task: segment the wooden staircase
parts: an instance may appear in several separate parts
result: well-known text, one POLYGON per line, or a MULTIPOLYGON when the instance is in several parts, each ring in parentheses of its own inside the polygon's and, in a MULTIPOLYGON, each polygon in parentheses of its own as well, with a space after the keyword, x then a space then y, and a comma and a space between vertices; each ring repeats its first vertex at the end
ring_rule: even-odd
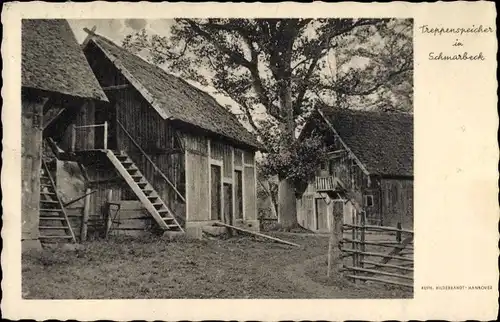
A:
POLYGON ((76 243, 75 235, 70 223, 62 202, 57 193, 55 183, 53 179, 48 165, 46 160, 42 159, 42 167, 43 173, 40 177, 40 195, 39 238, 42 243, 67 243, 69 242, 76 243))
POLYGON ((155 220, 162 230, 169 231, 184 232, 181 226, 168 206, 163 201, 150 183, 146 179, 134 163, 126 153, 107 150, 106 153, 107 157, 118 171, 149 213, 155 220))

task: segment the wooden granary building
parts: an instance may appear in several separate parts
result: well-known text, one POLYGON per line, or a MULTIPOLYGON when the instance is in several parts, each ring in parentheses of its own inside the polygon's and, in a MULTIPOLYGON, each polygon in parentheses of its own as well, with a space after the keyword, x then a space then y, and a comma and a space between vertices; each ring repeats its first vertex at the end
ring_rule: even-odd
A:
POLYGON ((108 102, 106 97, 90 68, 66 20, 24 20, 22 22, 22 81, 21 96, 22 102, 21 113, 22 207, 22 243, 23 249, 40 247, 40 241, 47 237, 45 227, 61 227, 53 230, 61 231, 70 241, 72 233, 67 227, 59 201, 51 183, 52 178, 45 175, 50 162, 42 157, 43 128, 52 121, 55 112, 62 108, 73 113, 95 102, 108 102))
POLYGON ((105 95, 104 101, 92 101, 70 110, 63 106, 54 113, 54 120, 44 130, 44 138, 47 142, 47 150, 56 158, 55 184, 64 204, 69 204, 65 209, 77 240, 86 238, 87 234, 121 234, 136 235, 154 232, 188 233, 199 237, 205 227, 217 222, 223 222, 251 230, 259 230, 256 207, 256 183, 255 152, 260 148, 257 139, 244 128, 234 115, 208 94, 140 58, 103 37, 87 30, 89 35, 81 46, 82 54, 105 95))
POLYGON ((396 226, 400 224, 407 228, 413 229, 413 116, 409 114, 341 109, 323 108, 317 110, 306 124, 303 133, 307 135, 313 131, 325 131, 325 143, 329 148, 328 158, 317 171, 316 176, 303 188, 297 201, 299 223, 306 228, 316 231, 329 231, 332 225, 333 214, 340 213, 345 223, 350 223, 353 213, 364 211, 368 225, 396 226))

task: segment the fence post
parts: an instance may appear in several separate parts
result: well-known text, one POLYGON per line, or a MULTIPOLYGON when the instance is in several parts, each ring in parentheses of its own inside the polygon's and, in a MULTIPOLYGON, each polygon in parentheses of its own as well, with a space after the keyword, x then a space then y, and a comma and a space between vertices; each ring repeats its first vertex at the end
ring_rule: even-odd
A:
MULTIPOLYGON (((352 213, 352 221, 353 225, 352 230, 352 249, 356 252, 357 248, 357 244, 356 242, 357 234, 357 225, 358 225, 356 216, 356 212, 353 208, 352 213)), ((353 266, 355 269, 357 266, 357 258, 358 254, 355 252, 352 254, 352 258, 353 266)), ((355 270, 351 272, 353 275, 357 275, 357 273, 355 270)), ((354 279, 353 282, 356 283, 357 279, 354 279)))
MULTIPOLYGON (((360 223, 361 227, 360 246, 360 250, 361 252, 365 252, 365 236, 366 228, 365 230, 366 221, 365 212, 363 211, 361 211, 361 219, 360 217, 361 225, 360 223)), ((364 258, 364 254, 361 253, 360 256, 359 261, 359 265, 361 268, 365 265, 363 264, 364 258)))
POLYGON ((75 151, 76 143, 76 125, 74 124, 72 124, 71 141, 71 151, 73 152, 75 151))
POLYGON ((107 150, 108 136, 108 123, 106 120, 104 123, 104 150, 107 150))
POLYGON ((84 201, 84 207, 82 221, 80 239, 83 242, 87 240, 87 233, 89 216, 90 208, 90 188, 87 188, 86 191, 87 196, 86 194, 84 201))
POLYGON ((112 198, 113 193, 112 189, 107 189, 106 194, 107 192, 106 201, 107 201, 106 205, 105 224, 105 236, 106 240, 108 238, 112 223, 111 208, 110 204, 112 203, 113 197, 112 198))
POLYGON ((400 244, 402 240, 402 225, 399 221, 397 224, 397 228, 398 230, 396 234, 396 239, 398 244, 400 244))

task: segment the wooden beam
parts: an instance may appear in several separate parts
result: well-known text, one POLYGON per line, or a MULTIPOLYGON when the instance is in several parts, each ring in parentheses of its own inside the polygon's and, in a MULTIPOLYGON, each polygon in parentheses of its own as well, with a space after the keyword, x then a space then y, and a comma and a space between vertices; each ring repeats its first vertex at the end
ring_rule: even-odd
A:
POLYGON ((121 85, 116 85, 104 87, 101 88, 105 91, 117 90, 124 89, 131 87, 130 84, 119 84, 121 85))
POLYGON ((347 275, 346 277, 354 279, 358 279, 363 280, 377 282, 388 284, 392 284, 396 285, 409 287, 413 288, 413 285, 411 284, 406 283, 398 282, 382 279, 377 278, 373 277, 362 276, 352 275, 347 275))
POLYGON ((87 191, 86 194, 83 195, 73 199, 68 202, 62 205, 65 207, 66 207, 86 197, 86 196, 94 193, 98 191, 96 190, 92 190, 94 191, 87 191))
POLYGON ((80 240, 82 242, 86 241, 87 237, 88 219, 89 221, 90 211, 90 190, 91 189, 87 188, 85 197, 83 214, 81 227, 80 240))
POLYGON ((412 236, 405 239, 398 248, 394 248, 390 253, 379 262, 381 264, 387 264, 391 259, 396 258, 395 256, 399 255, 406 246, 410 244, 413 240, 413 236, 412 236))
POLYGON ((218 226, 216 225, 222 226, 246 233, 265 238, 281 243, 297 247, 302 247, 300 245, 290 242, 277 238, 260 233, 241 228, 227 224, 220 222, 215 222, 214 225, 218 226))
POLYGON ((92 37, 96 35, 95 32, 97 28, 95 25, 94 25, 90 31, 88 28, 83 28, 83 29, 87 34, 87 35, 83 42, 81 46, 81 48, 84 48, 92 38, 92 37))

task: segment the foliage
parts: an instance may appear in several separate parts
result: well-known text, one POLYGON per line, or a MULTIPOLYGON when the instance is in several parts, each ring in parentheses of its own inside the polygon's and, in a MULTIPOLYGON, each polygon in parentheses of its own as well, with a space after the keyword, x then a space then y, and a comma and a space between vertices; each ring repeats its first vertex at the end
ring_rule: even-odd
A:
POLYGON ((314 174, 321 163, 325 160, 328 150, 324 142, 323 136, 316 134, 312 135, 296 142, 288 150, 277 151, 273 151, 266 156, 260 164, 264 174, 269 176, 275 174, 282 178, 290 179, 297 185, 311 178, 314 174))
POLYGON ((144 30, 126 37, 122 46, 133 51, 146 54, 149 60, 180 76, 214 88, 238 104, 240 119, 250 125, 269 152, 262 164, 268 174, 278 174, 280 179, 289 178, 295 181, 304 181, 311 173, 312 167, 317 166, 324 152, 317 136, 296 142, 296 134, 319 102, 344 107, 365 105, 383 109, 397 109, 412 110, 412 71, 413 67, 412 20, 382 19, 176 19, 167 36, 150 35, 144 30))

